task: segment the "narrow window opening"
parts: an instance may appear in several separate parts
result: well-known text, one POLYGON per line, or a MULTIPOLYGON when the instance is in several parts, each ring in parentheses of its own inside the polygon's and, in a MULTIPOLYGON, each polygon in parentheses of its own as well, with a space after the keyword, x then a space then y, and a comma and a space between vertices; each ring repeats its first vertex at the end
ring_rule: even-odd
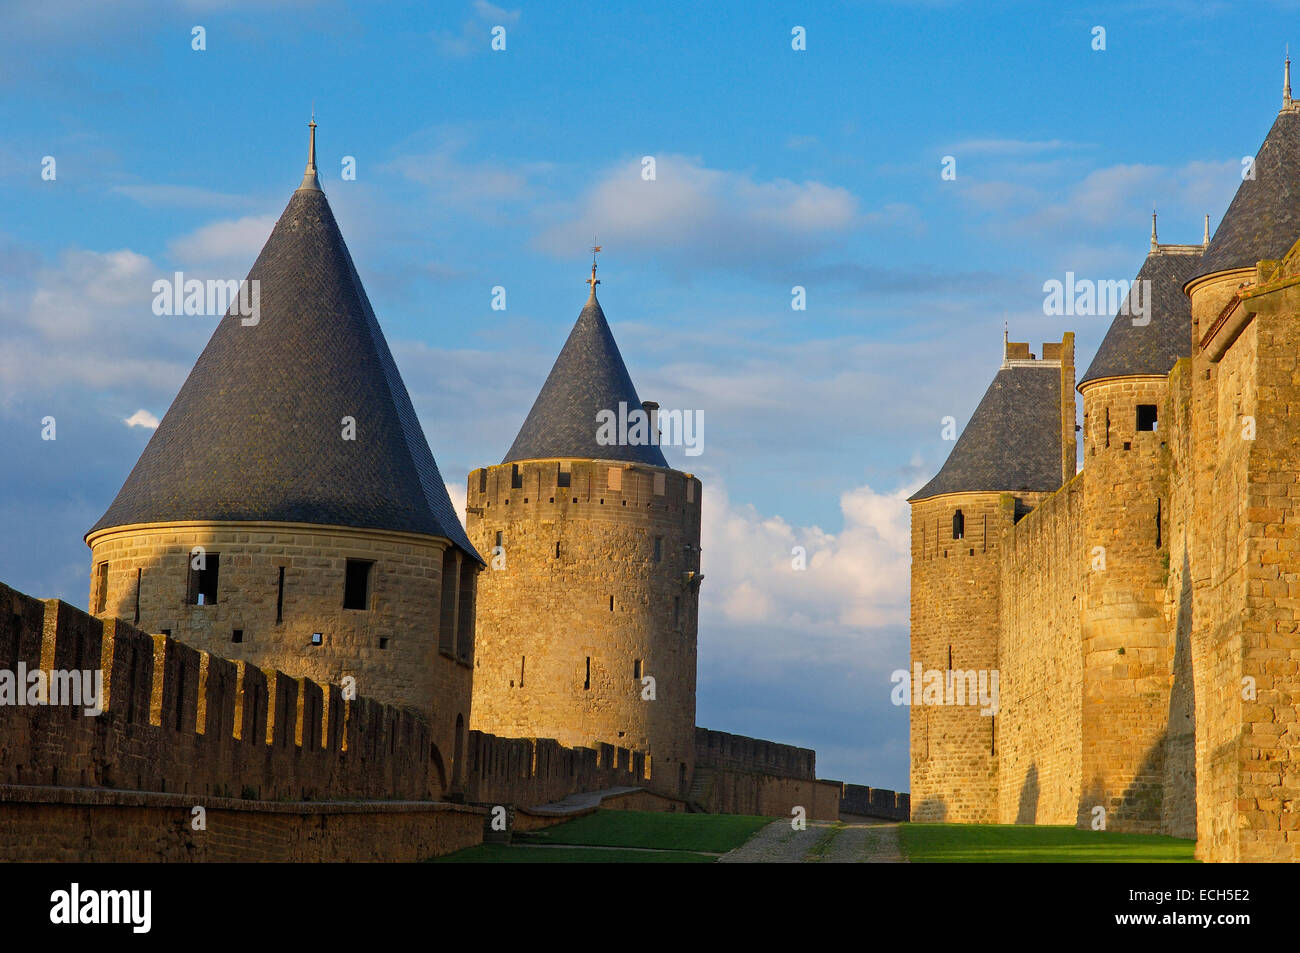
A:
POLYGON ((283 620, 284 585, 285 581, 285 567, 281 565, 278 569, 277 598, 276 609, 276 624, 282 624, 283 620))
POLYGON ((555 544, 555 558, 557 559, 561 558, 561 543, 558 539, 555 544))
POLYGON ((142 569, 137 567, 137 576, 135 592, 134 621, 133 619, 134 624, 138 625, 140 621, 140 606, 142 575, 142 569))
POLYGON ((217 603, 219 568, 219 553, 206 553, 202 561, 204 569, 195 569, 191 566, 189 577, 189 604, 200 606, 212 605, 217 603))
POLYGON ((503 547, 503 531, 498 530, 495 534, 495 547, 503 547))
POLYGON ((1144 404, 1138 404, 1136 411, 1136 429, 1140 432, 1155 432, 1158 428, 1158 409, 1156 405, 1144 404))
POLYGON ((97 585, 96 604, 95 613, 105 612, 107 596, 108 568, 108 561, 103 561, 98 564, 96 568, 97 585))
POLYGON ((233 629, 231 642, 237 644, 243 642, 243 629, 233 629))
POLYGON ((487 489, 487 470, 485 468, 479 471, 479 493, 486 493, 487 489))
POLYGON ((990 716, 990 726, 991 730, 990 745, 990 753, 996 755, 996 716, 990 716))
POLYGON ((952 651, 952 647, 950 644, 948 647, 948 670, 952 672, 953 666, 952 651))
POLYGON ((614 612, 614 597, 612 594, 609 598, 609 611, 614 612))
POLYGON ((1110 446, 1110 415, 1109 408, 1106 408, 1105 413, 1104 447, 1109 448, 1110 446))
POLYGON ((523 689, 525 682, 526 660, 526 656, 521 656, 519 683, 519 687, 523 689))
POLYGON ((379 648, 382 650, 387 650, 389 643, 389 637, 380 637, 379 642, 379 648))
POLYGON ((518 464, 512 464, 511 479, 511 485, 512 489, 517 489, 522 488, 522 473, 518 464))
POLYGON ((952 523, 952 538, 956 540, 964 539, 964 513, 959 509, 954 512, 952 523))
POLYGON ((557 481, 557 487, 571 487, 571 464, 568 462, 561 462, 558 464, 557 481))
POLYGON ((633 675, 634 679, 640 680, 642 677, 642 660, 636 659, 634 662, 634 671, 633 675))
POLYGON ((323 645, 323 633, 317 632, 311 634, 311 645, 315 646, 319 646, 323 645))
POLYGON ((654 561, 657 562, 661 561, 662 555, 662 546, 663 538, 660 536, 656 536, 654 542, 654 561))
POLYGON ((1156 524, 1156 533, 1155 544, 1157 549, 1161 548, 1162 544, 1162 500, 1157 497, 1156 524))
POLYGON ((589 656, 586 659, 586 671, 583 689, 588 691, 590 688, 590 678, 591 660, 589 656))
POLYGON ((370 574, 373 563, 369 561, 346 559, 344 600, 343 607, 350 610, 367 610, 369 606, 370 584, 370 574))

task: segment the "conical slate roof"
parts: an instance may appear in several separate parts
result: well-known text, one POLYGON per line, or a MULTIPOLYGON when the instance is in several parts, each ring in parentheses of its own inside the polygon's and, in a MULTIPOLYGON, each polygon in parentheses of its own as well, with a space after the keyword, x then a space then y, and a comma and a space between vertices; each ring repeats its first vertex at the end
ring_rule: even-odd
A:
POLYGON ((1057 364, 1044 362, 1041 366, 1015 365, 1001 367, 937 475, 908 499, 913 502, 948 493, 988 491, 1003 492, 1054 491, 1062 485, 1061 408, 1061 367, 1057 364))
POLYGON ((443 537, 480 562, 453 507, 402 380, 327 201, 310 166, 302 187, 295 191, 247 277, 260 283, 260 320, 247 327, 235 307, 224 316, 112 505, 90 531, 136 523, 200 520, 298 522, 412 532, 443 537), (343 440, 345 416, 355 419, 355 440, 343 440))
POLYGON ((1195 275, 1201 267, 1202 249, 1198 246, 1157 246, 1148 255, 1134 282, 1150 281, 1147 324, 1135 325, 1134 318, 1144 319, 1122 309, 1116 315, 1092 362, 1080 381, 1080 387, 1092 380, 1137 375, 1165 375, 1178 360, 1191 354, 1191 323, 1190 300, 1182 291, 1183 285, 1195 275))
POLYGON ((1281 259, 1300 235, 1300 106, 1287 106, 1279 113, 1262 146, 1256 154, 1253 169, 1254 177, 1243 180, 1212 239, 1196 274, 1201 275, 1244 267, 1252 267, 1261 259, 1281 259))
POLYGON ((603 445, 597 442, 597 412, 607 409, 618 415, 621 402, 626 405, 628 415, 642 406, 592 286, 591 294, 503 463, 531 459, 605 459, 668 468, 660 447, 650 443, 639 445, 603 445))

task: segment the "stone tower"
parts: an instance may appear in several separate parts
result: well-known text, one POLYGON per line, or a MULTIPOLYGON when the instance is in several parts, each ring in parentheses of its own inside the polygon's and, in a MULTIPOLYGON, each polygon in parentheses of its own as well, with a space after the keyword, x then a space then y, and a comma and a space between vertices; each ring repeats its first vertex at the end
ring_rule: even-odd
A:
POLYGON ((1192 358, 1185 385, 1190 403, 1189 479, 1196 505, 1188 533, 1192 565, 1192 648, 1196 666, 1196 765, 1198 858, 1219 861, 1293 860, 1300 856, 1291 793, 1300 787, 1300 763, 1292 755, 1297 746, 1294 700, 1300 695, 1299 636, 1300 555, 1295 538, 1300 509, 1294 486, 1300 460, 1294 409, 1300 402, 1295 356, 1300 349, 1300 300, 1292 278, 1300 269, 1300 104, 1291 99, 1288 81, 1280 111, 1186 289, 1191 304, 1192 358))
POLYGON ((1168 375, 1176 362, 1190 353, 1190 307, 1181 287, 1195 272, 1206 246, 1158 244, 1153 213, 1151 249, 1135 280, 1136 291, 1119 311, 1078 387, 1084 404, 1085 554, 1089 564, 1081 623, 1083 663, 1080 826, 1090 826, 1096 806, 1105 807, 1107 830, 1154 833, 1171 829, 1166 813, 1192 823, 1194 724, 1191 702, 1191 654, 1186 631, 1179 643, 1166 616, 1166 588, 1171 575, 1171 528, 1181 522, 1172 518, 1169 479, 1170 448, 1166 447, 1168 375), (1177 712, 1171 711, 1171 677, 1176 657, 1181 675, 1177 712))
POLYGON ((457 770, 470 715, 476 578, 482 563, 457 517, 402 380, 316 175, 314 120, 307 171, 247 276, 260 290, 260 314, 247 318, 234 308, 224 316, 112 505, 86 536, 93 560, 90 603, 93 614, 124 619, 211 653, 331 684, 352 675, 358 694, 419 709, 430 717, 439 768, 457 770))
MULTIPOLYGON (((1027 343, 1005 343, 1003 364, 938 474, 912 496, 911 633, 911 668, 944 673, 997 670, 1000 615, 1000 541, 1004 530, 1074 475, 1076 461, 1073 335, 1066 333, 1062 342, 1044 344, 1042 360, 1031 354, 1027 343)), ((989 823, 997 821, 998 789, 996 715, 982 714, 979 704, 933 705, 913 703, 910 710, 912 820, 989 823)))
POLYGON ((566 745, 605 743, 645 754, 653 787, 675 795, 686 793, 694 768, 697 615, 699 586, 701 481, 669 467, 657 442, 608 444, 597 438, 598 413, 657 412, 657 405, 640 401, 598 301, 593 264, 590 296, 503 463, 469 473, 466 520, 470 537, 489 560, 479 593, 473 728, 494 734, 553 738, 566 745))

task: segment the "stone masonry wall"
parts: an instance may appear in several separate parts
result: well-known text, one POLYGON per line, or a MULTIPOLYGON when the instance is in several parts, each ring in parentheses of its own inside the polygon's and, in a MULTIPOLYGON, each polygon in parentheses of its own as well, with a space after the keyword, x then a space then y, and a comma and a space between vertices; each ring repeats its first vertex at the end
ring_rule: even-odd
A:
POLYGON ((998 767, 997 823, 1074 824, 1079 803, 1082 730, 1081 690, 1082 668, 1081 623, 1087 565, 1084 547, 1084 481, 1091 473, 1086 469, 1008 530, 1001 543, 1001 595, 999 644, 999 710, 995 720, 998 767))
POLYGON ((438 649, 445 540, 412 534, 332 528, 300 524, 212 523, 127 527, 98 533, 90 540, 93 555, 90 609, 102 619, 124 619, 146 632, 165 633, 204 652, 328 684, 353 676, 357 693, 391 704, 416 707, 428 717, 442 758, 452 762, 470 718, 473 619, 468 619, 468 640, 453 651, 438 649), (188 596, 192 548, 198 546, 217 559, 217 597, 214 604, 194 605, 188 596), (346 560, 371 561, 368 609, 343 608, 346 560), (107 565, 106 586, 100 584, 101 567, 107 565), (312 633, 321 633, 321 645, 312 645, 312 633))
POLYGON ((427 799, 438 784, 427 720, 415 710, 390 707, 363 697, 345 701, 338 687, 213 656, 165 636, 149 636, 120 621, 95 619, 58 600, 39 601, 0 585, 0 671, 37 670, 102 671, 105 697, 102 715, 86 716, 83 706, 6 704, 0 708, 0 784, 111 788, 260 800, 351 798, 427 799))
POLYGON ((682 795, 693 773, 701 486, 697 478, 673 471, 602 461, 549 461, 502 465, 474 471, 468 476, 468 533, 489 564, 480 581, 472 727, 501 736, 548 737, 573 747, 609 743, 649 755, 649 784, 667 794, 682 795), (654 700, 646 699, 646 676, 654 679, 654 700))
MULTIPOLYGON (((950 494, 912 504, 911 619, 911 666, 921 665, 924 670, 995 670, 998 665, 1000 574, 999 544, 1004 531, 1014 523, 1016 503, 1012 497, 997 493, 950 494), (953 513, 962 509, 965 530, 963 539, 953 539, 953 513)), ((993 745, 993 720, 980 714, 979 706, 912 706, 910 710, 911 740, 911 799, 913 820, 988 823, 995 819, 997 800, 997 762, 993 745)))
POLYGON ((1138 430, 1139 408, 1161 409, 1165 404, 1166 379, 1129 377, 1088 383, 1084 391, 1086 533, 1082 548, 1088 566, 1082 625, 1083 669, 1082 791, 1076 820, 1081 827, 1091 824, 1098 806, 1104 809, 1107 830, 1152 833, 1161 831, 1165 777, 1165 736, 1169 712, 1171 657, 1165 606, 1170 554, 1167 425, 1138 430))

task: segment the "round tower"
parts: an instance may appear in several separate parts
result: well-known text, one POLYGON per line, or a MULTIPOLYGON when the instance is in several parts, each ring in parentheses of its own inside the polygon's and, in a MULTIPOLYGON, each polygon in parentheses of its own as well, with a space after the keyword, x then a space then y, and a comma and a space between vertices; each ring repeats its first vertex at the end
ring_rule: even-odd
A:
POLYGON ((615 745, 646 754, 652 787, 679 796, 687 792, 694 770, 697 615, 700 574, 700 480, 669 467, 658 445, 658 405, 640 402, 596 296, 593 264, 590 296, 516 439, 502 463, 469 473, 466 518, 470 538, 488 560, 478 596, 473 728, 498 735, 552 738, 567 746, 615 745), (598 433, 602 416, 628 421, 627 439, 610 442, 598 433), (635 437, 637 420, 642 419, 646 440, 635 437))
POLYGON ((938 474, 912 496, 910 711, 911 819, 917 821, 996 823, 999 818, 998 715, 980 704, 970 686, 998 671, 1001 622, 1001 546, 1005 531, 1075 473, 1072 334, 1059 343, 1045 345, 1042 360, 1031 354, 1027 343, 1005 343, 1003 363, 938 474))
MULTIPOLYGON (((1174 505, 1170 482, 1171 452, 1166 440, 1173 411, 1168 402, 1170 369, 1190 352, 1190 308, 1182 286, 1196 271, 1206 246, 1158 244, 1153 213, 1150 252, 1079 386, 1084 409, 1086 595, 1081 616, 1083 664, 1081 785, 1078 822, 1084 828, 1094 823, 1096 807, 1105 808, 1107 830, 1158 833, 1192 822, 1194 723, 1191 710, 1171 711, 1171 686, 1177 638, 1166 615, 1174 505)), ((1186 690, 1178 696, 1190 698, 1190 653, 1184 648, 1186 690)))
POLYGON ((461 525, 316 174, 314 120, 306 172, 247 277, 251 310, 231 305, 111 506, 85 537, 93 558, 90 605, 94 615, 126 619, 148 632, 164 633, 206 652, 330 684, 352 676, 357 693, 388 703, 415 706, 429 716, 445 772, 457 767, 470 715, 476 578, 482 563, 461 525))

